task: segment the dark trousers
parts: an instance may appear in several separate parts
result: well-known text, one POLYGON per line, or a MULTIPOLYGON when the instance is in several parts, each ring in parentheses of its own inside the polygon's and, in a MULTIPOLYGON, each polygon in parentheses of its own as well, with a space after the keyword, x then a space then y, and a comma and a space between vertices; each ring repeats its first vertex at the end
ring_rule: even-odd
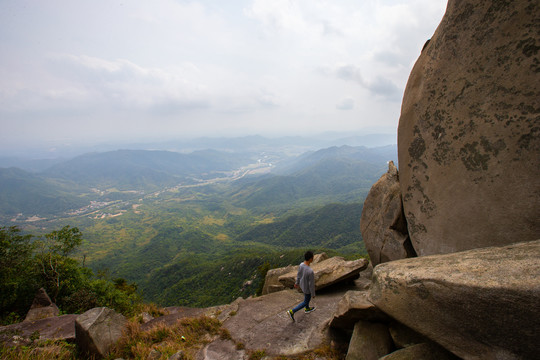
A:
POLYGON ((304 301, 291 310, 294 312, 292 313, 294 313, 303 308, 307 308, 309 307, 309 303, 311 299, 311 294, 304 294, 304 301))

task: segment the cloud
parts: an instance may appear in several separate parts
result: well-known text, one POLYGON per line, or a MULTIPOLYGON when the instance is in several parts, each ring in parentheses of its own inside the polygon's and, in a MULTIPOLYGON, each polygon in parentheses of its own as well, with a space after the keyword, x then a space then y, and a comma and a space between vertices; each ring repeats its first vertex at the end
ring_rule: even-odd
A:
POLYGON ((326 76, 331 76, 346 81, 353 82, 368 90, 373 96, 381 97, 390 101, 399 101, 403 90, 399 88, 396 84, 387 78, 381 75, 376 76, 375 78, 370 80, 363 77, 360 68, 352 64, 347 64, 343 65, 338 65, 334 67, 326 67, 318 69, 320 73, 326 76))
POLYGON ((353 109, 355 105, 355 101, 351 98, 346 98, 336 105, 336 108, 339 110, 351 110, 353 109))
POLYGON ((241 2, 210 0, 156 0, 151 2, 140 0, 116 3, 105 0, 86 2, 55 0, 55 2, 37 2, 30 7, 23 2, 11 2, 0 15, 0 122, 4 131, 0 136, 0 143, 11 137, 32 140, 31 136, 55 137, 59 134, 92 138, 96 134, 105 134, 111 138, 145 136, 152 132, 169 136, 191 134, 219 135, 230 129, 245 133, 269 132, 296 133, 362 129, 374 122, 395 129, 399 116, 399 102, 411 68, 427 38, 431 36, 442 15, 446 0, 380 0, 374 1, 336 0, 246 0, 241 2))
POLYGON ((386 78, 381 76, 377 76, 374 80, 366 85, 366 86, 372 93, 383 97, 388 100, 393 101, 397 101, 401 100, 401 94, 403 93, 403 89, 399 89, 392 81, 386 78))
POLYGON ((150 111, 157 110, 156 114, 171 113, 178 111, 208 107, 208 96, 205 84, 196 80, 201 70, 192 64, 185 64, 171 69, 153 68, 145 68, 125 59, 120 59, 112 61, 84 55, 58 54, 50 57, 51 70, 64 82, 79 89, 79 93, 86 94, 86 100, 93 105, 144 110, 150 111))

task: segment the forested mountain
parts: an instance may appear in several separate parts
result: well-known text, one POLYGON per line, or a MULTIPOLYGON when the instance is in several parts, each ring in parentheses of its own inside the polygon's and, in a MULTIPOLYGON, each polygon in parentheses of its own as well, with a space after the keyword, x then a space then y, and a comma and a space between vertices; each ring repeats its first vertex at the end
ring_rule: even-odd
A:
POLYGON ((46 179, 16 168, 0 168, 0 216, 5 217, 15 217, 20 213, 25 213, 31 216, 46 216, 71 209, 84 206, 89 202, 82 197, 76 194, 83 189, 76 185, 64 182, 61 183, 46 179))
POLYGON ((324 201, 328 202, 343 201, 359 198, 366 195, 370 187, 383 171, 385 165, 375 165, 360 161, 342 158, 326 158, 293 174, 285 176, 269 176, 249 182, 238 184, 237 189, 231 196, 236 205, 261 210, 272 211, 289 208, 298 204, 324 201))
POLYGON ((240 235, 236 240, 291 247, 306 247, 313 246, 331 249, 339 249, 358 242, 361 237, 359 222, 362 210, 362 204, 354 203, 352 204, 330 204, 318 209, 311 210, 301 215, 292 215, 284 219, 272 223, 255 226, 240 235))
MULTIPOLYGON (((185 154, 167 151, 124 150, 87 154, 55 165, 40 173, 30 173, 14 168, 0 170, 0 206, 3 225, 18 225, 29 231, 47 232, 67 225, 79 227, 85 238, 77 256, 97 273, 113 279, 119 277, 137 284, 145 299, 167 305, 206 306, 229 302, 240 296, 253 294, 262 281, 259 267, 280 266, 296 263, 305 249, 355 257, 366 254, 359 229, 359 222, 363 201, 372 184, 387 170, 387 160, 396 160, 396 147, 373 148, 340 146, 291 157, 288 145, 285 149, 257 153, 205 150, 185 154), (12 222, 13 214, 25 213, 12 222)), ((246 139, 256 149, 256 139, 246 139)))
POLYGON ((362 146, 355 147, 343 145, 345 146, 335 146, 312 152, 308 152, 280 164, 272 171, 277 174, 289 175, 314 165, 324 160, 347 159, 379 166, 390 160, 394 160, 397 164, 397 151, 396 146, 392 145, 375 148, 369 148, 362 146))
POLYGON ((214 173, 233 170, 249 163, 252 159, 242 154, 220 152, 212 150, 198 151, 188 154, 184 154, 167 151, 120 150, 111 152, 87 154, 53 166, 42 173, 46 177, 66 179, 92 187, 116 187, 121 190, 156 190, 164 187, 173 186, 193 176, 198 177, 207 173, 214 173))

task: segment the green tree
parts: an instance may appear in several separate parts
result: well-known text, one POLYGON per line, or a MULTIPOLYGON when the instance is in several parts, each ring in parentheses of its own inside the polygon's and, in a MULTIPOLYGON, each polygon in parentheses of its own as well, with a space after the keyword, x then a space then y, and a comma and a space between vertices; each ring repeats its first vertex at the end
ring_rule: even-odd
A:
POLYGON ((32 240, 32 235, 23 235, 18 227, 0 227, 0 317, 5 318, 9 313, 14 313, 18 316, 23 316, 29 307, 37 288, 35 267, 33 261, 32 255, 34 247, 32 240))
POLYGON ((86 280, 91 276, 90 270, 80 267, 76 260, 68 257, 82 241, 82 235, 78 228, 74 227, 64 226, 61 230, 52 232, 43 236, 36 244, 38 251, 35 257, 40 270, 42 282, 49 295, 55 303, 59 300, 59 296, 63 297, 73 293, 85 285, 86 280))

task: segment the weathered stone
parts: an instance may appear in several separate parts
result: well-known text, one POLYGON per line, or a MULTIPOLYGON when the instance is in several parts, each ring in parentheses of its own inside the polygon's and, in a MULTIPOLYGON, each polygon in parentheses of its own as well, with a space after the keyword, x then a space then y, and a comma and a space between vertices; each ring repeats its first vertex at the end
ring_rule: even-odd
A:
POLYGON ((154 349, 152 349, 148 355, 146 359, 149 360, 156 360, 160 359, 162 354, 158 351, 154 349))
POLYGON ((204 347, 197 353, 196 360, 240 360, 247 359, 246 351, 242 349, 237 349, 235 343, 230 340, 222 340, 220 339, 209 344, 204 347))
POLYGON ((471 250, 457 253, 405 259, 378 265, 374 270, 370 299, 376 306, 403 324, 435 341, 458 356, 469 359, 524 359, 535 358, 538 354, 537 337, 540 332, 540 268, 540 240, 501 247, 495 247, 471 250))
POLYGON ((267 273, 265 279, 265 283, 263 288, 262 295, 264 295, 275 292, 284 290, 287 288, 283 284, 279 282, 279 277, 285 274, 289 273, 293 271, 297 271, 298 266, 288 265, 290 266, 274 269, 270 269, 267 273))
POLYGON ((458 360, 459 358, 437 345, 432 343, 422 343, 420 344, 416 344, 396 351, 392 353, 380 358, 379 360, 434 360, 432 359, 441 360, 458 360))
MULTIPOLYGON (((270 269, 267 273, 265 279, 265 283, 263 287, 262 294, 265 295, 274 292, 285 290, 286 288, 283 284, 279 282, 279 276, 292 272, 298 272, 298 266, 288 265, 290 266, 274 269, 270 269)), ((318 263, 328 259, 327 253, 314 254, 314 259, 312 264, 318 263)))
POLYGON ((323 252, 323 253, 316 254, 314 255, 313 264, 315 264, 319 263, 328 259, 328 255, 327 254, 323 252))
POLYGON ((371 287, 372 281, 364 278, 360 278, 355 280, 354 281, 355 287, 359 290, 367 290, 371 287))
POLYGON ((368 292, 364 291, 356 291, 352 290, 347 292, 339 302, 333 318, 329 325, 333 327, 352 330, 357 322, 361 320, 370 321, 384 320, 388 321, 389 317, 373 305, 368 299, 368 292))
POLYGON ((390 261, 417 256, 410 242, 407 231, 407 224, 403 212, 401 191, 400 188, 397 169, 392 161, 390 161, 388 172, 381 177, 372 187, 364 203, 361 219, 361 229, 362 237, 371 260, 374 266, 380 263, 390 261))
POLYGON ((360 321, 355 324, 352 337, 350 342, 346 360, 377 360, 381 357, 393 351, 393 346, 391 338, 386 325, 382 323, 373 323, 364 321, 360 321))
MULTIPOLYGON (((350 279, 354 279, 363 270, 367 268, 369 262, 365 259, 360 259, 351 261, 347 261, 341 257, 333 257, 331 258, 312 265, 311 266, 314 272, 316 290, 350 279)), ((296 282, 297 270, 296 270, 280 276, 279 280, 286 288, 292 288, 296 282)))
POLYGON ((400 167, 399 175, 405 214, 413 247, 419 256, 453 252, 489 246, 497 246, 536 239, 540 231, 540 95, 540 60, 538 51, 540 44, 540 6, 533 1, 465 1, 449 0, 446 13, 431 40, 419 57, 411 73, 405 90, 398 130, 398 155, 400 167))
POLYGON ((303 301, 303 295, 294 290, 289 289, 277 293, 273 293, 259 297, 247 299, 238 303, 238 312, 223 322, 223 326, 228 330, 234 341, 244 344, 247 351, 256 350, 265 350, 269 356, 275 356, 284 355, 289 356, 298 355, 319 348, 329 342, 328 324, 333 316, 336 304, 346 291, 340 289, 330 292, 320 293, 310 304, 316 307, 316 311, 306 314, 301 310, 295 314, 296 322, 292 322, 286 311, 303 301))
POLYGON ((146 323, 154 319, 154 317, 150 314, 148 312, 144 312, 140 314, 139 317, 142 323, 146 323))
POLYGON ((200 308, 178 307, 168 307, 164 309, 168 314, 154 319, 153 319, 148 322, 141 325, 141 330, 146 331, 154 327, 159 324, 164 324, 170 326, 176 324, 179 319, 187 318, 192 317, 197 317, 203 314, 205 310, 200 308))
POLYGON ((31 336, 34 335, 39 334, 39 340, 58 340, 75 341, 75 320, 78 315, 63 315, 38 320, 24 321, 23 322, 6 326, 0 326, 0 341, 8 346, 17 345, 17 342, 22 343, 28 342, 31 336))
POLYGON ((397 348, 402 348, 410 346, 415 344, 419 344, 429 342, 429 340, 424 336, 404 325, 396 321, 392 321, 389 325, 389 331, 391 336, 394 343, 397 348))
POLYGON ((122 335, 126 328, 127 322, 125 317, 111 309, 101 307, 89 310, 76 318, 75 328, 76 332, 76 341, 82 351, 98 358, 103 358, 122 335))
POLYGON ((180 350, 174 354, 171 356, 170 356, 168 360, 184 360, 186 359, 186 355, 185 355, 184 351, 180 350))
POLYGON ((46 292, 44 288, 40 288, 37 292, 34 299, 30 309, 25 317, 25 321, 30 321, 42 319, 50 317, 58 316, 60 312, 58 308, 51 300, 46 292))

